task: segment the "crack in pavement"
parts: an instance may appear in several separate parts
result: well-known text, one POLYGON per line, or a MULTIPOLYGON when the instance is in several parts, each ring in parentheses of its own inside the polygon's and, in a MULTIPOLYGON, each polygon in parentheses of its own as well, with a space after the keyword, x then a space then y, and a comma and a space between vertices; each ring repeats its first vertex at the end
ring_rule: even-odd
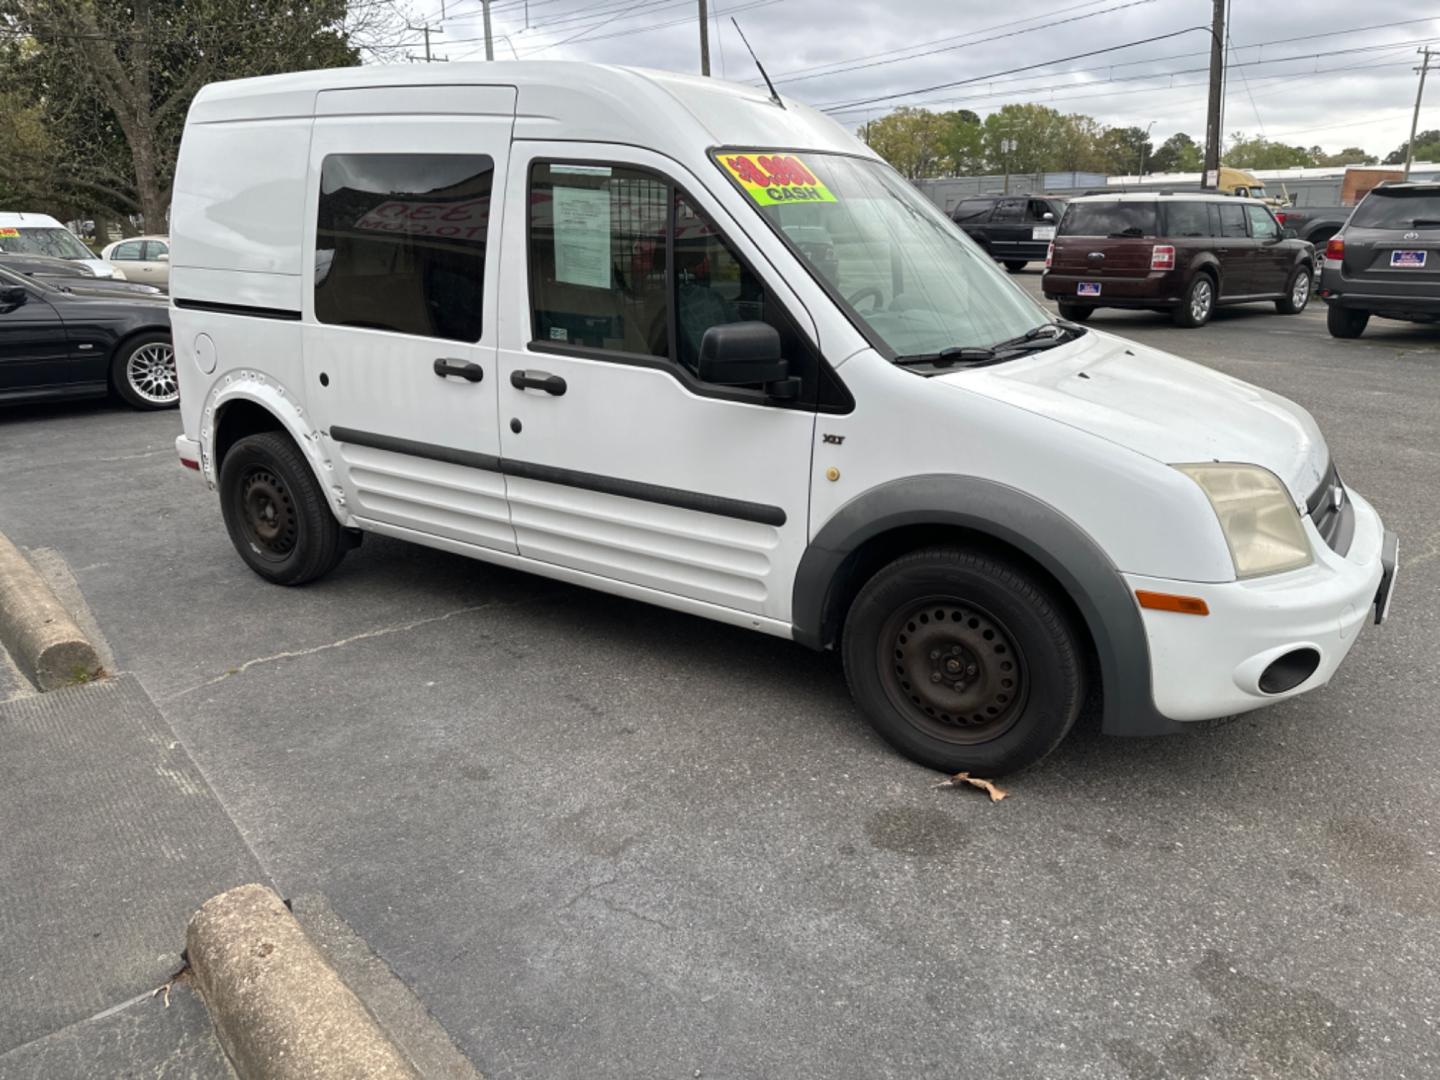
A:
POLYGON ((288 659, 304 657, 344 647, 357 642, 405 632, 421 627, 446 621, 461 615, 508 605, 500 601, 491 602, 459 608, 437 615, 360 632, 332 642, 297 650, 289 650, 248 660, 237 666, 199 683, 157 698, 157 702, 167 703, 245 672, 253 667, 288 659))

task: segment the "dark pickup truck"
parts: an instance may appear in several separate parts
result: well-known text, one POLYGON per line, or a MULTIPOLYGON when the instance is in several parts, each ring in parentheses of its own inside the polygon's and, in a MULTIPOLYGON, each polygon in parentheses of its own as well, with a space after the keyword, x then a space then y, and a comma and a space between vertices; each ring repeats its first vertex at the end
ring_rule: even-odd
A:
POLYGON ((1274 209, 1275 217, 1285 229, 1293 229, 1299 239, 1307 241, 1321 249, 1330 238, 1338 233, 1350 216, 1354 206, 1334 206, 1306 207, 1290 206, 1274 209))

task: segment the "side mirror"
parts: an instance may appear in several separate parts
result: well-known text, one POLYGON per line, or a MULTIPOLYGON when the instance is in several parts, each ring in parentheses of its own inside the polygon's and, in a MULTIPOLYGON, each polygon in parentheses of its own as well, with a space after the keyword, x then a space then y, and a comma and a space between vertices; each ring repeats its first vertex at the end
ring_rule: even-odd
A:
POLYGON ((1056 219, 1054 213, 1047 211, 1042 216, 1042 220, 1049 222, 1054 222, 1056 219))
POLYGON ((1298 239, 1298 234, 1297 229, 1286 227, 1281 229, 1281 239, 1298 239))
POLYGON ((777 398, 793 398, 799 393, 800 379, 789 377, 787 360, 783 358, 780 335, 775 328, 764 322, 750 321, 716 325, 707 329, 702 339, 699 352, 698 375, 701 380, 720 385, 763 384, 770 395, 777 398))
POLYGON ((28 294, 25 288, 21 286, 9 285, 0 287, 0 307, 9 308, 19 307, 28 301, 28 294))

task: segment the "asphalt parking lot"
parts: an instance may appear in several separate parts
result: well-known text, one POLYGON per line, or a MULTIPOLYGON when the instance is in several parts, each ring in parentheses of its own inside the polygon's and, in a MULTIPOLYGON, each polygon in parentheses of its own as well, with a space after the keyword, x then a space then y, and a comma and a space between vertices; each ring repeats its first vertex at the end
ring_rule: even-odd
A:
MULTIPOLYGON (((122 670, 138 676, 283 894, 321 894, 410 987, 486 1077, 1008 1077, 1425 1077, 1440 1074, 1440 779, 1440 614, 1440 330, 1375 321, 1360 341, 1332 341, 1320 306, 1283 318, 1266 306, 1222 311, 1208 328, 1182 332, 1158 314, 1101 312, 1088 325, 1178 353, 1294 398, 1316 415, 1347 482, 1367 496, 1401 538, 1401 573, 1391 621, 1366 630, 1331 687, 1232 722, 1161 740, 1111 740, 1081 728, 1042 766, 1006 782, 1011 798, 992 805, 978 791, 945 789, 872 736, 849 701, 838 662, 777 640, 372 536, 323 582, 291 591, 262 584, 232 552, 213 497, 174 460, 178 417, 97 404, 0 410, 0 526, 18 545, 63 559, 122 670)), ((0 665, 0 698, 15 689, 0 665)))

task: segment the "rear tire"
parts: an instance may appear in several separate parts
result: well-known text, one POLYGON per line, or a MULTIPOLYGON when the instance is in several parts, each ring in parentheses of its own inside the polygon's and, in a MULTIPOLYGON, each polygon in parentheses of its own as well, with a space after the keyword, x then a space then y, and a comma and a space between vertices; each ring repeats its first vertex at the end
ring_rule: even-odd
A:
POLYGON ((1210 319, 1214 310, 1217 290, 1215 281, 1208 273, 1195 273, 1179 305, 1173 309, 1172 318, 1175 325, 1184 328, 1197 328, 1206 324, 1210 319))
POLYGON ((298 585, 322 577, 338 564, 347 548, 341 527, 331 510, 322 488, 296 444, 284 433, 269 431, 239 439, 224 457, 219 484, 222 513, 233 544, 245 563, 262 578, 280 585, 298 585))
POLYGON ((1063 302, 1058 302, 1058 313, 1062 319, 1078 323, 1082 323, 1088 320, 1094 312, 1094 307, 1070 304, 1063 302))
POLYGON ((1274 302, 1277 312, 1287 315, 1300 314, 1307 306, 1310 298, 1313 281, 1311 271, 1305 265, 1296 268, 1287 281, 1285 297, 1274 302))
POLYGON ((1358 338, 1367 326, 1370 316, 1370 312, 1339 307, 1331 305, 1327 312, 1327 328, 1333 337, 1345 339, 1358 338))
POLYGON ((1003 264, 1005 268, 1008 272, 1013 274, 1021 272, 1028 265, 1028 261, 1018 260, 1006 260, 1003 264))
POLYGON ((1076 635, 1065 614, 1045 586, 1019 567, 985 554, 956 547, 935 547, 911 553, 882 568, 861 590, 847 614, 842 645, 845 670, 853 696, 875 730, 898 751, 921 764, 947 773, 966 771, 989 777, 1016 771, 1045 758, 1070 730, 1084 702, 1085 672, 1076 635))

